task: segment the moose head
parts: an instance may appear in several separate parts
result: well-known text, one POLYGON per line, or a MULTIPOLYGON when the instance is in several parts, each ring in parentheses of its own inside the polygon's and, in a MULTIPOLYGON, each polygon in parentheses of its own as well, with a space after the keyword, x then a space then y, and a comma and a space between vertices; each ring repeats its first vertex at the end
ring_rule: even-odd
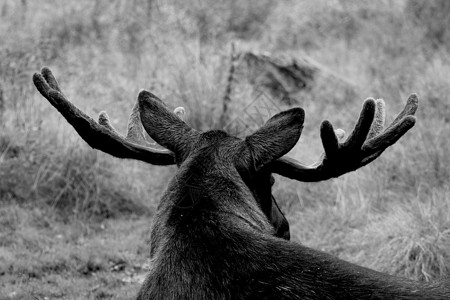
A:
POLYGON ((99 123, 87 116, 66 99, 49 69, 44 68, 40 74, 35 74, 33 80, 38 90, 66 119, 90 146, 117 157, 136 159, 157 165, 177 164, 179 168, 160 200, 151 230, 150 256, 152 260, 151 269, 138 295, 138 299, 392 299, 443 299, 450 296, 450 285, 427 285, 387 275, 340 260, 330 255, 275 237, 285 230, 279 221, 274 221, 282 215, 270 194, 271 172, 300 181, 317 181, 339 176, 365 165, 377 158, 388 147, 392 145, 415 124, 414 115, 418 101, 415 95, 410 96, 404 109, 390 125, 384 128, 384 101, 367 99, 355 128, 345 142, 339 142, 332 125, 325 120, 321 127, 321 136, 325 152, 317 163, 307 166, 283 156, 295 146, 301 135, 305 115, 301 108, 293 108, 275 115, 254 133, 242 139, 232 136, 221 130, 199 132, 189 126, 168 109, 162 101, 148 91, 141 91, 131 114, 126 137, 121 136, 111 125, 106 113, 100 113, 99 123), (143 129, 159 144, 168 150, 157 150, 147 143, 143 134, 143 129), (258 188, 262 183, 266 190, 258 188))

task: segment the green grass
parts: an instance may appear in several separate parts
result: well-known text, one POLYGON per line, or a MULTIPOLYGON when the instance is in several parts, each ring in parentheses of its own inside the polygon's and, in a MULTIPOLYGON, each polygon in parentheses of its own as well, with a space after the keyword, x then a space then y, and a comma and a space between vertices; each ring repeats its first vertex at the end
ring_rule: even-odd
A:
MULTIPOLYGON (((314 61, 323 70, 311 91, 301 95, 300 105, 307 111, 302 138, 290 155, 303 162, 313 162, 323 152, 318 132, 321 121, 327 119, 350 134, 365 98, 385 98, 389 123, 400 110, 410 93, 418 93, 420 100, 416 126, 394 146, 369 166, 340 178, 318 183, 300 183, 278 177, 273 192, 290 220, 292 239, 350 261, 388 273, 420 280, 435 280, 450 274, 450 206, 449 187, 450 161, 448 79, 450 73, 447 1, 377 1, 290 1, 284 2, 235 0, 226 2, 198 1, 80 1, 71 3, 47 0, 37 2, 2 0, 0 7, 0 299, 131 299, 136 294, 146 270, 149 227, 158 199, 175 167, 157 167, 138 162, 117 159, 90 149, 67 123, 34 88, 30 77, 43 66, 49 66, 57 77, 66 96, 85 112, 95 118, 102 109, 107 111, 115 128, 124 133, 129 112, 141 88, 149 89, 173 107, 185 106, 189 124, 202 131, 218 125, 230 59, 230 44, 235 41, 237 50, 265 51, 314 61)), ((246 80, 240 77, 233 85, 230 118, 242 116, 242 110, 253 101, 255 96, 246 80)))

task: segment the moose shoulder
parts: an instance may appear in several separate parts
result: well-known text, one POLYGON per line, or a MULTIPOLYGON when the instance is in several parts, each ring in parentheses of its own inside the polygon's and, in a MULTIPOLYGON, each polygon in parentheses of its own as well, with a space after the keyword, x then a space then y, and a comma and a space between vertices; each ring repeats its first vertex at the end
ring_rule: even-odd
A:
POLYGON ((43 69, 40 74, 34 74, 34 83, 43 96, 61 113, 90 146, 118 157, 137 159, 153 164, 177 164, 179 168, 160 201, 152 227, 150 254, 152 261, 149 273, 138 295, 139 299, 450 299, 450 283, 425 284, 384 274, 343 261, 332 256, 276 237, 270 210, 272 200, 269 195, 262 198, 254 192, 255 178, 263 177, 270 183, 270 171, 290 178, 303 181, 318 181, 341 175, 356 169, 372 161, 410 129, 415 123, 414 113, 417 106, 417 97, 411 96, 405 108, 390 126, 384 129, 384 107, 381 101, 367 100, 354 130, 343 144, 339 142, 330 123, 324 122, 320 131, 325 151, 319 162, 311 166, 305 166, 293 160, 283 157, 299 140, 305 115, 301 108, 294 108, 275 115, 257 131, 244 139, 231 136, 222 131, 199 132, 191 128, 166 108, 162 101, 147 91, 139 92, 138 101, 131 115, 127 137, 122 137, 113 129, 104 112, 97 123, 79 110, 65 98, 49 69, 43 69), (142 125, 151 137, 169 151, 156 150, 146 143, 142 133, 142 125))

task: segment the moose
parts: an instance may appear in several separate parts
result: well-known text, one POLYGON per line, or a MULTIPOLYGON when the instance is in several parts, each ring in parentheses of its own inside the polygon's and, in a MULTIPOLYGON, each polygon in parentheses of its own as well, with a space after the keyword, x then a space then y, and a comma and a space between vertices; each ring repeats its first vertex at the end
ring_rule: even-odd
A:
POLYGON ((344 261, 325 253, 282 238, 280 232, 286 231, 282 214, 271 195, 271 172, 299 181, 311 182, 333 178, 360 168, 380 156, 383 151, 398 141, 414 124, 418 100, 416 95, 410 96, 405 107, 389 126, 384 127, 384 101, 369 99, 365 101, 359 118, 354 129, 345 142, 340 142, 331 124, 327 120, 322 123, 320 130, 324 153, 316 164, 308 166, 285 156, 298 142, 303 128, 304 110, 297 107, 276 114, 254 133, 242 139, 220 130, 200 132, 192 128, 168 109, 164 102, 148 91, 143 90, 139 93, 129 119, 127 136, 122 136, 113 128, 106 113, 102 111, 97 122, 82 112, 65 97, 51 71, 44 67, 40 73, 33 74, 33 81, 38 90, 64 117, 90 146, 116 157, 140 160, 155 165, 177 164, 178 168, 161 199, 152 225, 150 250, 151 268, 137 296, 138 300, 151 299, 450 299, 450 282, 426 283, 414 281, 385 274, 344 261), (157 149, 145 139, 144 130, 157 143, 168 150, 157 149))

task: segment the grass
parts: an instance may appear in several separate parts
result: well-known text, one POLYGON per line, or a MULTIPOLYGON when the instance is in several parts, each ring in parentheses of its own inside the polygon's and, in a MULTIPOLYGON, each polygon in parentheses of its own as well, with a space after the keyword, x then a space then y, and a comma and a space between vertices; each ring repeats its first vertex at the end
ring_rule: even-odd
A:
POLYGON ((134 218, 126 220, 105 220, 101 222, 88 224, 74 218, 66 224, 62 224, 55 215, 50 212, 37 209, 26 209, 12 205, 2 208, 1 212, 3 225, 2 236, 2 270, 2 299, 22 299, 33 296, 39 299, 69 298, 73 299, 88 298, 93 298, 97 299, 106 298, 124 299, 133 297, 145 273, 145 255, 136 255, 140 252, 145 252, 145 241, 141 237, 145 235, 146 221, 141 218, 134 218))
MULTIPOLYGON (((300 183, 277 177, 273 193, 290 220, 292 239, 347 260, 391 274, 428 281, 448 276, 450 264, 449 140, 448 75, 450 71, 447 13, 434 14, 449 9, 445 1, 363 1, 289 1, 285 2, 232 0, 228 2, 188 1, 81 1, 69 3, 47 0, 38 2, 2 0, 0 6, 0 218, 0 299, 130 299, 135 296, 146 270, 148 228, 160 194, 175 167, 156 167, 137 162, 116 159, 90 149, 35 89, 31 81, 31 75, 45 65, 53 69, 65 94, 81 109, 95 118, 102 109, 107 111, 115 128, 124 133, 128 114, 140 89, 149 89, 173 107, 185 106, 189 124, 201 131, 218 126, 230 67, 230 46, 235 43, 237 51, 265 51, 314 61, 322 71, 310 92, 301 95, 300 105, 307 111, 302 138, 290 155, 304 162, 314 162, 322 151, 319 135, 320 122, 326 118, 349 134, 357 119, 363 100, 369 96, 386 100, 388 123, 399 112, 410 93, 417 93, 421 99, 416 126, 394 146, 367 167, 337 179, 316 183, 300 183)), ((228 108, 230 121, 236 117, 245 118, 241 111, 255 100, 255 93, 237 71, 228 108)))

